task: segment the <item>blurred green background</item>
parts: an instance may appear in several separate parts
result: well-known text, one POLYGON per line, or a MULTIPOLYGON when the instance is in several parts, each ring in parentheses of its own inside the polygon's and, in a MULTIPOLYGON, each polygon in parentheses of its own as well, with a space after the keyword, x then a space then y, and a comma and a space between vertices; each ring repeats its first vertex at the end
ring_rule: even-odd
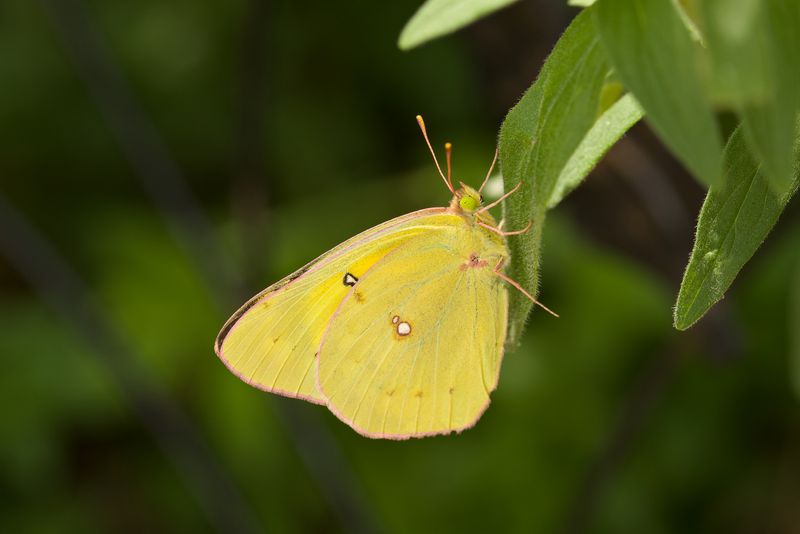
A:
POLYGON ((277 532, 800 532, 800 412, 791 377, 800 347, 800 217, 791 205, 775 231, 716 310, 686 334, 671 329, 671 312, 703 192, 642 125, 636 127, 547 222, 541 299, 562 314, 558 320, 536 311, 519 349, 507 355, 491 409, 464 435, 399 442, 373 441, 360 437, 321 407, 267 395, 240 382, 216 359, 211 345, 222 323, 244 299, 349 236, 399 214, 449 201, 419 134, 413 115, 423 113, 436 146, 453 141, 456 178, 477 185, 490 162, 501 118, 533 80, 543 60, 576 11, 559 0, 527 0, 457 34, 410 53, 398 52, 395 38, 419 1, 312 3, 242 0, 216 4, 187 1, 10 0, 0 5, 0 194, 35 231, 28 233, 6 224, 0 262, 0 532, 272 531, 277 532), (40 275, 10 259, 38 249, 44 240, 77 272, 82 284, 61 292, 61 264, 43 260, 40 275))

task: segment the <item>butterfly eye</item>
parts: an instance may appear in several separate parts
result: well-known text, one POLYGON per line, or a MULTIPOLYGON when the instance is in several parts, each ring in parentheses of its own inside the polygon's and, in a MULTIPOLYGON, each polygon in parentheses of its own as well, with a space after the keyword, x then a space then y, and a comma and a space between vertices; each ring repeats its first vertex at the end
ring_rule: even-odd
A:
POLYGON ((466 195, 460 198, 459 205, 464 211, 471 212, 478 208, 478 200, 471 196, 466 195))

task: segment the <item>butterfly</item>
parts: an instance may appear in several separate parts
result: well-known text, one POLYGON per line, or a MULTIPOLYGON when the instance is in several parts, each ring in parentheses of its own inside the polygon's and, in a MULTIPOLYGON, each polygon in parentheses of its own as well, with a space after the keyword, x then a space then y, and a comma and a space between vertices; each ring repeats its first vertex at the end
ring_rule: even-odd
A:
POLYGON ((216 340, 215 351, 224 364, 243 381, 262 390, 327 406, 335 415, 365 437, 402 439, 460 432, 474 425, 489 405, 491 393, 497 386, 506 335, 509 284, 541 306, 530 294, 502 271, 509 257, 505 237, 526 232, 531 226, 515 231, 504 231, 488 211, 519 189, 519 185, 486 206, 481 195, 497 160, 497 153, 481 187, 477 190, 463 184, 456 190, 451 182, 451 145, 446 143, 447 175, 442 172, 421 115, 416 118, 437 169, 453 197, 448 207, 423 209, 385 222, 349 239, 251 298, 226 322, 216 340))

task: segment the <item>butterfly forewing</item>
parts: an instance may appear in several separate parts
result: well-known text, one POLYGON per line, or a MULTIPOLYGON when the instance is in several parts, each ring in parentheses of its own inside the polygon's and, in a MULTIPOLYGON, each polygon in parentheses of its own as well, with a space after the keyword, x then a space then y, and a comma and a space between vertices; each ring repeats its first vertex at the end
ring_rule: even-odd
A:
POLYGON ((232 371, 245 381, 259 388, 283 395, 324 403, 317 389, 315 358, 324 332, 334 312, 345 297, 355 290, 360 279, 370 267, 393 250, 413 239, 429 233, 432 228, 442 228, 454 223, 454 216, 444 213, 445 209, 435 208, 403 216, 373 228, 345 242, 274 285, 266 289, 247 303, 229 319, 218 336, 215 346, 217 354, 232 371))

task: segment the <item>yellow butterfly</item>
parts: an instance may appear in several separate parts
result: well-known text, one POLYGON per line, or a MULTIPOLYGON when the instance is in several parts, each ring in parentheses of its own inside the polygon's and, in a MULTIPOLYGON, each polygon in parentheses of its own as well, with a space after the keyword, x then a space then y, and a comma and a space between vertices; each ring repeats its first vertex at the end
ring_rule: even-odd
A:
POLYGON ((391 220, 349 239, 250 299, 225 323, 215 342, 215 352, 230 370, 247 383, 266 391, 326 405, 335 415, 365 437, 401 439, 459 432, 474 425, 489 405, 491 392, 496 388, 506 335, 508 298, 506 283, 515 287, 536 303, 534 298, 501 271, 509 255, 504 236, 522 233, 531 227, 511 233, 502 230, 488 211, 518 189, 520 184, 493 203, 483 206, 481 194, 498 156, 478 191, 464 184, 456 191, 450 182, 450 143, 446 144, 447 176, 443 173, 431 145, 421 116, 416 117, 439 173, 453 196, 448 207, 424 209, 391 220))

